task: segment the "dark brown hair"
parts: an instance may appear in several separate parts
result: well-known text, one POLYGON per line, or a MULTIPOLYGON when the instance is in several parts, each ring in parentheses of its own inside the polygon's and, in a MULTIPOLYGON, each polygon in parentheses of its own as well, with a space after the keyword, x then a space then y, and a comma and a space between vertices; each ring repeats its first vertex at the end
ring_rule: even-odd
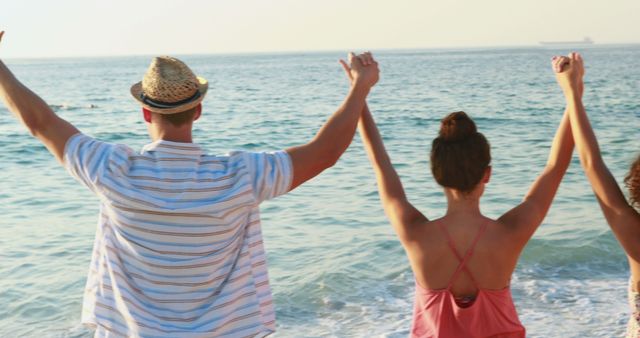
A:
POLYGON ((442 120, 439 135, 433 140, 430 158, 432 173, 437 183, 444 187, 451 188, 467 193, 472 191, 482 179, 491 161, 490 146, 483 134, 479 133, 473 120, 465 113, 461 111, 449 114, 442 120))
POLYGON ((632 164, 629 172, 625 179, 625 185, 629 188, 630 201, 631 205, 640 208, 640 156, 639 155, 635 161, 632 164))
POLYGON ((157 113, 160 117, 162 119, 168 122, 174 126, 179 127, 184 125, 187 123, 192 122, 196 113, 200 106, 195 107, 190 109, 179 113, 169 114, 161 114, 157 113))

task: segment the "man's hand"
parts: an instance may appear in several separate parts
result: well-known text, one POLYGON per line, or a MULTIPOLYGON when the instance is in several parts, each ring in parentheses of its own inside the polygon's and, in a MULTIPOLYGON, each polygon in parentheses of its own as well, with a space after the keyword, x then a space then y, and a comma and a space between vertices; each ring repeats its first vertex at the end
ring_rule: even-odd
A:
POLYGON ((555 56, 552 60, 552 66, 555 73, 557 81, 564 93, 566 98, 573 96, 580 98, 582 97, 583 89, 584 66, 582 57, 577 53, 573 52, 566 56, 555 56))
POLYGON ((356 56, 353 52, 348 54, 348 63, 343 60, 339 60, 351 82, 352 85, 360 84, 370 88, 374 86, 379 81, 379 71, 378 64, 375 60, 370 52, 366 52, 356 56))

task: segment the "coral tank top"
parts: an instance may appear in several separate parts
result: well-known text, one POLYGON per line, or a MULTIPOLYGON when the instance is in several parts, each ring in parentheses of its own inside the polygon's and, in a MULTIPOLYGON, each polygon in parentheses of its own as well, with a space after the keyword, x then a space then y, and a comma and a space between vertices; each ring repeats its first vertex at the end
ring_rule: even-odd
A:
POLYGON ((441 226, 447 238, 448 244, 460 263, 448 283, 445 289, 432 290, 424 288, 416 282, 415 300, 411 333, 411 337, 432 338, 525 338, 525 329, 520 322, 513 302, 509 286, 499 290, 484 289, 479 287, 472 274, 465 265, 471 257, 475 246, 486 229, 487 224, 483 224, 471 245, 463 257, 458 253, 452 240, 445 227, 441 226), (475 299, 457 299, 451 292, 452 284, 464 269, 478 290, 475 299))

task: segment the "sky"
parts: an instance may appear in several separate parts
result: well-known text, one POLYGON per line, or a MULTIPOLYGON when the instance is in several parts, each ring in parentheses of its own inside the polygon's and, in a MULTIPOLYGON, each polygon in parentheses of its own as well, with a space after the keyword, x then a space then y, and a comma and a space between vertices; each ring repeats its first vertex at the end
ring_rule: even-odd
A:
POLYGON ((588 35, 597 43, 640 43, 640 0, 355 0, 126 0, 0 0, 0 30, 7 31, 0 47, 0 57, 70 57, 124 55, 194 54, 343 50, 356 50, 514 46, 536 45, 540 41, 581 40, 588 35))

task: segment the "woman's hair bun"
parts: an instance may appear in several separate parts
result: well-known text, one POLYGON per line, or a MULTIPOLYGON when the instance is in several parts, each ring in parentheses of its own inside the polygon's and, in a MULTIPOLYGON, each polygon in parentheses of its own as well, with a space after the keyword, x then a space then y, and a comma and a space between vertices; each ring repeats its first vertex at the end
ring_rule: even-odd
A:
POLYGON ((449 114, 442 120, 439 136, 433 140, 430 158, 432 174, 439 185, 466 193, 473 191, 483 178, 491 162, 490 146, 483 134, 477 131, 475 123, 468 115, 461 111, 449 114))
POLYGON ((442 140, 448 142, 455 142, 463 140, 477 133, 477 129, 475 124, 467 114, 462 111, 455 112, 448 115, 442 120, 439 135, 442 140))

